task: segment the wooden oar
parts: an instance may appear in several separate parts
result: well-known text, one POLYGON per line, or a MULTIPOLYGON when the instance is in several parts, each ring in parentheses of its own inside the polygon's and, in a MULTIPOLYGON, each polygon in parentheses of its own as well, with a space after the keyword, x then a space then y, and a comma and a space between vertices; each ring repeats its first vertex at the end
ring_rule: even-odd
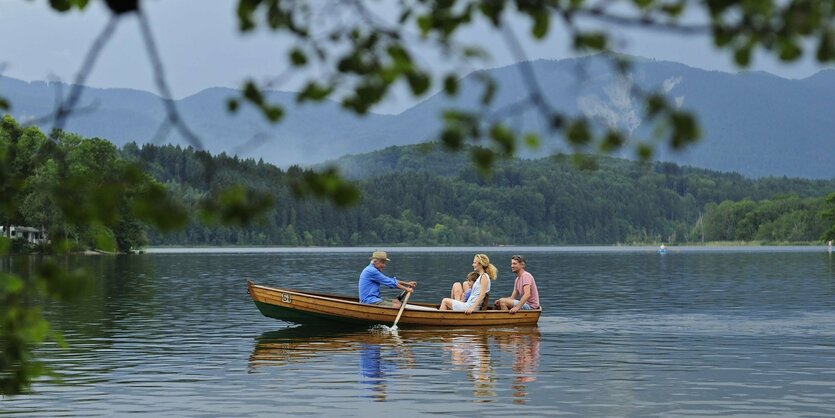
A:
POLYGON ((407 293, 403 301, 397 316, 392 327, 391 326, 392 331, 397 329, 397 324, 406 306, 408 300, 412 292, 407 292, 407 293))

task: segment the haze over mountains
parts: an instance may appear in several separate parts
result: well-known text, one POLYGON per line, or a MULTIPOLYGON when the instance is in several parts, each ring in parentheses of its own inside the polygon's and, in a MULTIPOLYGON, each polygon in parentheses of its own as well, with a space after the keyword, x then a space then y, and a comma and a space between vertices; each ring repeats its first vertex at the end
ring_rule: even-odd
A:
MULTIPOLYGON (((803 80, 791 80, 760 72, 734 74, 702 70, 671 62, 636 60, 628 77, 620 76, 598 56, 555 61, 543 60, 530 62, 545 95, 553 106, 570 114, 583 114, 640 137, 647 137, 653 128, 643 121, 640 103, 628 94, 633 86, 649 89, 662 88, 672 100, 697 114, 703 131, 702 141, 682 152, 676 153, 658 145, 655 159, 723 171, 736 171, 748 176, 781 176, 835 179, 835 117, 835 70, 825 70, 803 80)), ((185 120, 201 140, 204 148, 214 153, 234 153, 242 157, 261 158, 276 165, 313 164, 351 154, 431 140, 442 126, 438 114, 449 107, 477 109, 483 89, 471 73, 462 80, 457 97, 451 99, 440 93, 397 115, 352 115, 333 102, 297 104, 294 93, 272 92, 268 99, 286 106, 286 117, 278 124, 272 125, 248 105, 232 115, 226 110, 226 99, 237 95, 235 89, 211 88, 176 102, 185 120)), ((120 146, 131 141, 142 143, 152 140, 165 117, 162 101, 154 94, 137 90, 84 88, 81 107, 92 106, 70 119, 65 129, 82 135, 103 137, 120 146)), ((0 95, 10 100, 13 107, 9 113, 22 122, 49 114, 55 107, 56 83, 26 82, 0 76, 0 95)), ((501 109, 524 98, 526 92, 517 64, 487 71, 499 85, 491 108, 501 109)), ((545 125, 532 109, 506 119, 515 130, 541 132, 545 137, 540 151, 525 151, 525 156, 539 156, 566 149, 561 138, 546 135, 545 125)), ((176 132, 171 132, 163 141, 188 145, 176 132)), ((46 122, 40 126, 48 130, 52 123, 46 122)), ((621 156, 632 157, 630 148, 621 156)), ((60 87, 65 95, 68 86, 60 87)))

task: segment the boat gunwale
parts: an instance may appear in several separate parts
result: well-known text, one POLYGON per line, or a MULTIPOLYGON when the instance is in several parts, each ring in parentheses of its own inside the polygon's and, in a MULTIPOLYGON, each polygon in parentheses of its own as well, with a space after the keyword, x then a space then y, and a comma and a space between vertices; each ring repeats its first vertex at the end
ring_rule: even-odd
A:
MULTIPOLYGON (((302 291, 294 289, 278 288, 252 283, 253 287, 259 287, 265 290, 270 291, 288 293, 295 295, 317 299, 326 300, 341 303, 357 305, 362 307, 385 308, 395 310, 395 311, 399 309, 393 307, 367 304, 360 303, 357 298, 349 296, 344 296, 332 294, 302 291)), ((437 308, 439 305, 420 302, 415 303, 410 303, 410 305, 416 305, 437 308)))
MULTIPOLYGON (((287 293, 304 297, 329 301, 344 304, 354 305, 361 308, 372 309, 382 309, 396 312, 400 309, 387 306, 374 305, 361 303, 354 297, 303 291, 292 289, 280 288, 257 284, 248 280, 248 287, 256 287, 269 292, 287 293)), ((403 312, 417 313, 424 312, 431 315, 437 315, 438 313, 449 314, 474 315, 481 316, 484 314, 507 314, 509 311, 490 309, 475 311, 471 314, 467 314, 463 311, 439 311, 411 310, 407 309, 403 312)), ((536 313, 541 314, 543 310, 541 307, 535 310, 521 310, 516 313, 520 313, 524 316, 530 316, 536 313)), ((436 308, 440 305, 419 302, 410 304, 413 305, 436 308)))

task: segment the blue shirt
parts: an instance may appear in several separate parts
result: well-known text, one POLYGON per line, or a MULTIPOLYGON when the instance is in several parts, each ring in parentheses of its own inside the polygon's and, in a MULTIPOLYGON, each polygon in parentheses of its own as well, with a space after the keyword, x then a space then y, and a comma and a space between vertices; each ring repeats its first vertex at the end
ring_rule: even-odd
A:
POLYGON ((374 304, 382 301, 380 294, 380 285, 384 285, 393 288, 397 288, 397 282, 396 277, 392 278, 384 275, 375 267, 372 262, 363 270, 359 277, 359 281, 358 286, 360 303, 369 304, 374 304))

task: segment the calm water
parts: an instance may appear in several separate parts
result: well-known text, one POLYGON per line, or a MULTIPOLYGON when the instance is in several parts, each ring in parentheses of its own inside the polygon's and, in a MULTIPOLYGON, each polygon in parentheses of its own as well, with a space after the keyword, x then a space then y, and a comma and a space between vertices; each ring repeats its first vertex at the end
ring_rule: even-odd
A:
MULTIPOLYGON (((97 277, 96 292, 77 304, 48 306, 45 313, 62 332, 70 347, 45 346, 39 353, 63 379, 60 383, 41 381, 33 386, 34 394, 0 399, 0 414, 47 416, 107 416, 133 414, 152 416, 274 416, 279 414, 369 416, 438 413, 459 416, 512 414, 602 416, 830 416, 835 415, 835 257, 818 248, 744 249, 673 249, 661 256, 648 249, 506 249, 486 251, 501 272, 493 286, 496 294, 511 292, 510 254, 523 251, 538 283, 545 311, 537 328, 510 329, 401 330, 395 336, 373 329, 301 328, 261 316, 245 292, 246 279, 269 285, 352 294, 370 250, 320 250, 157 253, 122 257, 80 257, 75 261, 93 270, 97 277)), ((386 272, 419 283, 415 300, 440 301, 453 280, 461 280, 469 269, 475 249, 394 249, 386 272)))

